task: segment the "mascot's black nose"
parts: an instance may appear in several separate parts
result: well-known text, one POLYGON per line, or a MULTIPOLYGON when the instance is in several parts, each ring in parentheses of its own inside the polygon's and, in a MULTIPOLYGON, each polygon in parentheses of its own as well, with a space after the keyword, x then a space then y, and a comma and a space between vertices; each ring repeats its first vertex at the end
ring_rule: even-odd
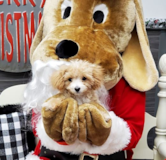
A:
POLYGON ((77 54, 78 53, 78 49, 79 49, 77 44, 74 42, 70 40, 64 40, 62 41, 57 45, 56 50, 56 55, 60 58, 68 58, 73 56, 77 54))

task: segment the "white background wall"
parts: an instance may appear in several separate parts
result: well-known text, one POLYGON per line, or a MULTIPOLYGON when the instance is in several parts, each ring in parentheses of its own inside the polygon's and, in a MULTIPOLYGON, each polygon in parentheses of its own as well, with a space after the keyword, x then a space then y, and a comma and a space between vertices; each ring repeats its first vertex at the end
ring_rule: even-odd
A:
POLYGON ((142 0, 143 7, 144 11, 144 17, 147 18, 155 18, 162 19, 166 19, 166 0, 142 0))

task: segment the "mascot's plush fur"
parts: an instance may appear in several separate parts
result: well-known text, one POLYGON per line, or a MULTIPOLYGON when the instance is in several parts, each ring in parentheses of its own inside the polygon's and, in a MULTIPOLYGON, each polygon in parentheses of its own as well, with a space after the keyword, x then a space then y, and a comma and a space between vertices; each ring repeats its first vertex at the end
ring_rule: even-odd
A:
MULTIPOLYGON (((109 155, 125 148, 130 151, 136 144, 141 136, 143 127, 145 98, 144 92, 150 89, 157 83, 158 77, 158 73, 149 48, 149 44, 144 24, 142 12, 141 0, 118 0, 114 1, 110 0, 55 0, 57 1, 47 0, 44 9, 43 17, 31 47, 31 62, 33 65, 33 77, 32 81, 28 86, 25 92, 26 104, 25 108, 28 110, 33 110, 38 117, 35 124, 37 135, 41 141, 41 145, 51 150, 71 153, 72 154, 79 154, 86 152, 93 154, 109 155), (109 114, 99 103, 87 103, 79 106, 76 100, 69 98, 64 101, 59 109, 52 111, 42 108, 42 116, 41 113, 41 106, 47 99, 52 97, 59 92, 53 90, 50 84, 49 79, 50 75, 62 65, 69 65, 67 61, 78 59, 86 60, 92 63, 100 65, 104 68, 104 82, 105 86, 110 92, 111 101, 109 114), (73 136, 77 138, 71 145, 62 145, 53 140, 61 139, 63 131, 66 127, 70 128, 72 134, 77 128, 79 131, 78 135, 73 136), (107 122, 107 116, 112 120, 107 122)), ((28 160, 35 158, 38 159, 39 153, 35 153, 27 157, 28 160)), ((66 134, 64 139, 69 138, 66 134)), ((103 95, 102 91, 98 93, 103 95)), ((132 157, 129 155, 128 160, 132 157)))

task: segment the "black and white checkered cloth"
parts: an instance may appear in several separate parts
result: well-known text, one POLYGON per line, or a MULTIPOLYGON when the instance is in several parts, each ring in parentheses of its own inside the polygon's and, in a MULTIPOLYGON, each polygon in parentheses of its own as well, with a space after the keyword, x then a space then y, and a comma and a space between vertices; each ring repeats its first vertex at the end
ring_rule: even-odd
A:
POLYGON ((15 112, 13 113, 0 115, 0 160, 24 160, 26 155, 27 155, 28 151, 27 141, 26 136, 26 125, 27 121, 26 114, 21 112, 15 112))

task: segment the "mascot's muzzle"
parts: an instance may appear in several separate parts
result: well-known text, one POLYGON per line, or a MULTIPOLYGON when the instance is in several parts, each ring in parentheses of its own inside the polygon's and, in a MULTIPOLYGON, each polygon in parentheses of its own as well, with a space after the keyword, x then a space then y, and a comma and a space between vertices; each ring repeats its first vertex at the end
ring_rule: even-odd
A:
POLYGON ((79 48, 77 44, 73 41, 69 40, 63 40, 57 45, 56 50, 56 55, 60 58, 69 58, 76 55, 78 52, 79 48))
POLYGON ((49 33, 48 34, 39 45, 35 51, 35 52, 31 59, 32 62, 39 58, 39 56, 41 60, 48 61, 51 59, 56 59, 54 60, 63 59, 69 61, 74 59, 78 59, 85 60, 103 67, 105 72, 104 81, 106 85, 109 82, 108 86, 113 86, 109 83, 115 84, 114 80, 115 81, 117 82, 122 76, 123 69, 123 65, 122 61, 121 56, 115 46, 114 43, 108 35, 102 30, 96 30, 92 28, 83 26, 76 27, 74 26, 57 26, 54 30, 49 33))

